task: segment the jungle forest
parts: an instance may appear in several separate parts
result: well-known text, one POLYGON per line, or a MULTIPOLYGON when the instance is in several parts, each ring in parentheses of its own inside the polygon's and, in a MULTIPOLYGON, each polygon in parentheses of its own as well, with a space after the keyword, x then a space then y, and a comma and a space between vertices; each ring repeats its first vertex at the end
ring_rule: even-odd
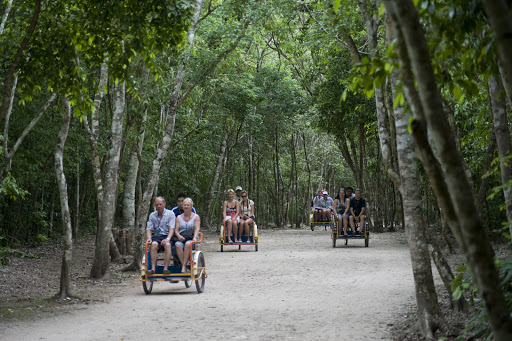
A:
POLYGON ((512 223, 511 107, 512 103, 512 2, 507 0, 31 0, 2 0, 0 7, 0 78, 2 97, 0 109, 0 267, 8 268, 11 258, 21 246, 35 247, 59 241, 61 260, 58 298, 72 297, 73 248, 81 236, 95 236, 88 276, 96 280, 108 275, 111 263, 128 258, 124 271, 138 271, 142 264, 146 224, 156 196, 164 197, 172 209, 180 192, 193 199, 204 233, 217 234, 223 222, 222 209, 228 190, 241 185, 255 203, 255 215, 260 230, 270 237, 273 230, 285 228, 299 233, 309 229, 312 199, 318 190, 326 190, 333 199, 341 186, 359 188, 368 205, 369 226, 373 234, 402 233, 406 234, 415 294, 416 331, 428 340, 462 334, 448 323, 438 301, 433 273, 437 271, 452 299, 452 309, 463 311, 473 304, 472 329, 465 334, 481 339, 512 340, 512 256, 496 257, 495 248, 510 250, 512 223), (457 270, 443 258, 458 249, 465 265, 457 270))

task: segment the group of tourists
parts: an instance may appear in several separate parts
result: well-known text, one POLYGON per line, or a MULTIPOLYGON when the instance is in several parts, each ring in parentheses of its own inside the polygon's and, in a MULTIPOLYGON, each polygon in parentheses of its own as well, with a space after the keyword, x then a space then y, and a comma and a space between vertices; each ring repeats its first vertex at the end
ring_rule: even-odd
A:
POLYGON ((227 192, 228 199, 223 204, 223 217, 228 238, 227 239, 227 243, 233 243, 230 237, 233 233, 234 243, 242 243, 242 238, 243 234, 247 235, 247 239, 246 243, 249 243, 250 237, 251 226, 254 222, 254 201, 248 198, 248 193, 241 186, 237 186, 235 190, 229 189, 227 192))
POLYGON ((312 204, 312 213, 316 222, 329 222, 331 219, 331 213, 335 212, 338 220, 338 226, 343 227, 344 235, 347 236, 347 231, 350 225, 352 233, 356 234, 356 227, 360 225, 359 231, 362 235, 365 224, 366 201, 361 196, 361 192, 360 188, 356 188, 355 191, 351 185, 346 188, 339 188, 338 192, 334 200, 328 194, 327 190, 319 190, 313 199, 312 204))
POLYGON ((154 201, 155 211, 150 214, 146 227, 147 243, 151 243, 151 270, 146 271, 148 275, 153 275, 155 272, 158 252, 164 252, 164 261, 163 274, 170 274, 169 266, 172 254, 172 247, 175 246, 177 256, 182 265, 181 272, 186 273, 187 269, 188 256, 190 252, 190 245, 192 240, 197 240, 200 228, 200 218, 195 209, 192 199, 183 194, 179 194, 177 198, 177 206, 171 209, 166 209, 166 200, 162 197, 157 197, 154 201))

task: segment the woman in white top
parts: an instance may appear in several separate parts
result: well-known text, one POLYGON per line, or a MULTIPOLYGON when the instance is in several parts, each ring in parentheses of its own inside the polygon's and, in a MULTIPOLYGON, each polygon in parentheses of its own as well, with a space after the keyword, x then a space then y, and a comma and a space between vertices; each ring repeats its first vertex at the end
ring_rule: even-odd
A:
POLYGON ((235 193, 232 188, 227 191, 228 195, 228 200, 224 202, 223 207, 223 217, 225 224, 227 240, 227 243, 232 243, 231 236, 233 232, 234 242, 238 243, 241 242, 241 236, 238 235, 238 223, 240 219, 240 202, 234 200, 235 193))
POLYGON ((250 224, 254 222, 254 202, 248 198, 248 195, 246 191, 242 191, 241 195, 242 199, 240 206, 241 206, 241 212, 239 232, 240 238, 244 231, 247 236, 247 243, 251 242, 250 241, 250 224))
POLYGON ((190 253, 190 247, 191 240, 197 240, 200 228, 200 217, 196 213, 192 212, 193 204, 194 204, 191 198, 185 198, 182 205, 184 213, 180 214, 176 219, 175 234, 178 240, 175 243, 176 249, 176 253, 182 265, 182 272, 187 273, 186 265, 189 260, 188 257, 190 253))

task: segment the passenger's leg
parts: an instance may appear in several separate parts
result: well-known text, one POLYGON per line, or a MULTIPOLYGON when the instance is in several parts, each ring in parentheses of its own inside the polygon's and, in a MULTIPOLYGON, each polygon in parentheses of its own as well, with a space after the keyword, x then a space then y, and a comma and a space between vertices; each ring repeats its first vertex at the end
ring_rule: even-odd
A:
POLYGON ((151 270, 154 272, 152 273, 156 273, 156 265, 158 253, 158 249, 159 243, 155 241, 153 241, 151 245, 151 249, 150 253, 151 257, 151 270))
POLYGON ((232 226, 232 220, 230 219, 229 218, 226 222, 227 232, 226 237, 227 235, 227 243, 231 243, 232 226))
POLYGON ((343 214, 343 219, 342 217, 343 224, 344 234, 346 237, 347 233, 348 223, 348 219, 346 214, 343 214))
POLYGON ((190 241, 187 241, 185 244, 183 254, 182 268, 182 272, 184 273, 188 272, 186 268, 186 266, 190 259, 190 241))
POLYGON ((238 230, 239 242, 242 242, 242 238, 244 225, 244 220, 240 219, 238 230))
POLYGON ((166 239, 164 239, 162 243, 164 247, 164 265, 163 272, 165 275, 168 271, 168 267, 170 262, 171 256, 171 248, 172 246, 170 242, 166 239))
POLYGON ((238 225, 236 220, 234 219, 230 219, 232 225, 233 237, 234 241, 237 242, 238 240, 238 225))
POLYGON ((250 232, 251 226, 253 222, 253 220, 249 218, 245 222, 245 232, 247 236, 247 243, 250 243, 250 232))
POLYGON ((175 245, 176 249, 176 253, 179 260, 182 265, 182 269, 183 268, 184 260, 183 243, 180 242, 176 242, 175 245))
POLYGON ((349 220, 350 226, 353 234, 355 234, 355 229, 354 216, 352 215, 350 215, 349 220))

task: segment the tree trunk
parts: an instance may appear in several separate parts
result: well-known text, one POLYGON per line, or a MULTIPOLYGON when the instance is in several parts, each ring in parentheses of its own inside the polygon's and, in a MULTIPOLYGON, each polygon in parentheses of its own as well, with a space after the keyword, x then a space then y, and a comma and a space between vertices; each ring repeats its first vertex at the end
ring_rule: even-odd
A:
POLYGON ((494 130, 500 158, 500 164, 502 185, 506 186, 503 190, 505 201, 507 219, 509 226, 509 231, 512 236, 512 187, 508 185, 512 178, 512 167, 510 158, 512 157, 512 146, 507 116, 506 102, 503 96, 503 88, 499 79, 491 76, 488 81, 489 94, 491 102, 491 107, 493 115, 494 130))
POLYGON ((108 269, 110 262, 110 256, 115 259, 120 257, 119 253, 116 249, 112 234, 116 205, 118 183, 119 165, 123 123, 123 119, 126 107, 126 93, 125 84, 123 83, 115 87, 114 92, 114 107, 111 125, 110 148, 104 176, 103 187, 104 187, 102 205, 99 207, 100 217, 96 239, 96 243, 95 254, 90 274, 92 278, 100 278, 104 276, 108 269))
MULTIPOLYGON (((124 186, 122 213, 121 227, 131 231, 131 236, 134 236, 136 205, 136 196, 137 180, 139 172, 139 155, 141 154, 145 137, 145 131, 142 127, 138 134, 139 138, 137 142, 133 145, 128 165, 127 174, 124 186)), ((143 127, 147 119, 147 110, 145 108, 141 124, 143 127)))
POLYGON ((482 0, 482 4, 487 15, 487 19, 495 34, 495 38, 498 54, 498 63, 504 88, 505 88, 509 103, 512 107, 512 63, 510 58, 512 55, 512 19, 511 21, 509 2, 502 0, 482 0))
POLYGON ((55 151, 55 169, 59 193, 60 202, 63 227, 63 252, 60 282, 60 289, 56 297, 61 299, 72 296, 70 282, 70 277, 72 254, 72 235, 71 218, 69 210, 66 178, 64 173, 63 156, 64 148, 69 129, 71 118, 71 106, 66 99, 64 114, 60 130, 58 136, 55 151))
MULTIPOLYGON (((418 327, 422 334, 428 339, 434 338, 434 334, 437 329, 447 330, 447 325, 438 303, 432 272, 427 240, 425 234, 425 229, 421 206, 421 195, 419 185, 419 175, 416 163, 416 157, 414 153, 414 141, 408 130, 408 124, 411 113, 404 114, 404 106, 398 106, 395 110, 395 118, 397 142, 398 162, 401 183, 400 190, 403 200, 403 207, 404 227, 408 237, 411 260, 415 282, 418 320, 418 327)), ((398 82, 398 71, 394 70, 392 74, 392 91, 395 97, 397 93, 396 86, 398 82)))
POLYGON ((36 28, 41 10, 41 0, 34 0, 34 10, 32 18, 25 35, 20 45, 17 50, 15 55, 6 73, 3 84, 4 88, 1 107, 0 108, 0 123, 2 122, 6 114, 8 109, 12 104, 10 100, 11 98, 10 94, 13 81, 13 77, 15 77, 15 73, 20 62, 24 51, 27 47, 32 36, 36 28))
POLYGON ((404 47, 399 49, 401 72, 410 72, 409 65, 412 67, 418 87, 417 93, 412 78, 408 81, 403 79, 407 98, 416 118, 410 125, 418 145, 417 153, 421 156, 425 168, 435 190, 440 204, 467 259, 480 295, 483 299, 496 340, 512 340, 512 322, 494 262, 494 255, 484 228, 481 222, 474 200, 474 191, 470 186, 463 165, 462 157, 456 148, 451 130, 444 114, 440 93, 435 80, 429 52, 416 9, 410 0, 397 2, 385 0, 386 10, 393 14, 392 18, 398 35, 398 41, 403 34, 404 47), (433 156, 426 134, 427 129, 432 138, 439 162, 433 156))
POLYGON ((204 210, 203 219, 201 219, 202 227, 207 228, 210 224, 209 215, 210 217, 210 212, 213 202, 215 195, 215 189, 217 188, 223 162, 225 157, 226 151, 227 143, 229 136, 228 130, 225 126, 224 133, 224 137, 221 146, 217 162, 215 169, 213 178, 211 182, 207 197, 206 205, 204 210))
POLYGON ((7 19, 9 15, 13 0, 8 0, 7 4, 0 26, 0 36, 2 35, 4 30, 7 19))
MULTIPOLYGON (((136 220, 137 232, 132 236, 137 240, 142 241, 142 237, 148 216, 154 189, 159 178, 161 166, 167 155, 173 135, 175 126, 175 119, 179 103, 179 95, 185 75, 185 64, 188 60, 184 60, 179 66, 171 95, 167 112, 167 123, 164 134, 160 142, 151 166, 151 171, 147 179, 147 185, 142 197, 142 201, 139 207, 136 220)), ((192 49, 196 26, 199 19, 199 15, 203 4, 203 0, 196 0, 195 8, 195 12, 192 25, 187 34, 189 47, 189 50, 192 49)), ((142 257, 142 244, 133 249, 134 254, 133 261, 125 270, 131 269, 136 270, 141 267, 142 257)))
POLYGON ((430 255, 434 262, 448 294, 450 298, 450 308, 453 309, 455 308, 456 311, 461 311, 465 309, 466 305, 466 301, 463 295, 457 300, 455 306, 453 301, 451 298, 452 295, 451 286, 455 277, 454 276, 448 263, 444 257, 439 247, 434 243, 429 243, 428 247, 430 255))

